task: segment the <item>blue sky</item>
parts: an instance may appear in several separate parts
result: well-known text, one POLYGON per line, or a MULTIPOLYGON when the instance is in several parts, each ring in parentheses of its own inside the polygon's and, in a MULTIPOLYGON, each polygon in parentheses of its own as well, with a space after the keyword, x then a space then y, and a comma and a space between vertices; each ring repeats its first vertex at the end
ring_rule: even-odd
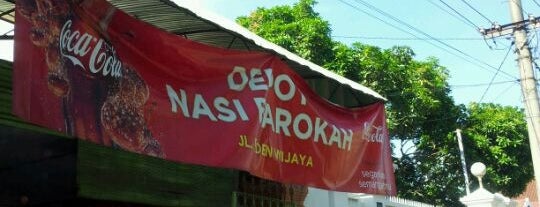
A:
MULTIPOLYGON (((508 1, 464 0, 487 18, 480 15, 460 0, 390 0, 364 1, 375 7, 402 21, 400 24, 394 21, 388 16, 384 16, 371 10, 358 0, 319 0, 314 9, 332 25, 332 34, 336 40, 349 44, 356 42, 360 42, 384 48, 389 48, 396 45, 404 45, 409 46, 415 51, 417 60, 423 60, 431 56, 439 59, 441 65, 446 66, 450 74, 449 82, 452 87, 452 95, 457 103, 467 104, 471 102, 492 102, 501 104, 522 107, 519 83, 511 81, 517 80, 519 76, 516 61, 516 57, 512 49, 504 62, 505 57, 512 40, 511 36, 489 40, 484 40, 475 28, 480 27, 489 28, 492 22, 503 24, 510 23, 508 1), (439 40, 448 46, 443 45, 404 25, 403 22, 439 40), (440 2, 445 2, 471 22, 456 19, 458 15, 440 2), (482 97, 492 79, 493 83, 482 97), (455 15, 451 15, 441 9, 445 9, 455 15), (500 72, 495 76, 500 65, 500 72), (372 16, 382 19, 385 23, 372 16), (363 12, 370 13, 371 17, 363 12)), ((291 5, 297 1, 283 0, 200 0, 196 1, 176 0, 180 5, 188 4, 203 8, 231 20, 241 15, 247 15, 258 7, 268 7, 287 4, 291 5)), ((534 15, 540 15, 540 7, 535 1, 540 2, 540 0, 522 0, 524 11, 534 15)), ((12 59, 12 43, 8 41, 0 41, 0 59, 12 59)), ((536 34, 533 30, 529 35, 532 46, 536 47, 538 43, 536 34)), ((12 27, 2 22, 0 26, 0 35, 9 31, 12 27)), ((538 51, 533 50, 533 56, 538 57, 538 51)))

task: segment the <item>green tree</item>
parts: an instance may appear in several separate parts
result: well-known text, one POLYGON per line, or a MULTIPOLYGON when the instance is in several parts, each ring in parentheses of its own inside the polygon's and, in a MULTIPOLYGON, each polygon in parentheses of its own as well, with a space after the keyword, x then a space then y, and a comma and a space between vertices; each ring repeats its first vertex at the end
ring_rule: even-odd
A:
MULTIPOLYGON (((389 133, 394 142, 395 161, 398 166, 396 173, 398 194, 402 197, 440 205, 455 206, 460 205, 459 198, 462 192, 458 187, 464 184, 459 174, 460 167, 458 154, 448 153, 455 145, 451 133, 457 126, 457 121, 461 115, 462 107, 456 106, 449 94, 450 90, 447 82, 448 74, 446 68, 442 67, 435 58, 430 58, 425 61, 414 60, 414 53, 410 48, 401 46, 383 50, 377 47, 356 43, 355 42, 347 53, 353 54, 355 65, 346 69, 338 66, 349 65, 337 61, 326 66, 346 76, 374 89, 388 98, 387 107, 389 133)), ((340 53, 336 53, 336 57, 341 57, 340 53)))
POLYGON ((333 43, 330 36, 331 29, 328 22, 323 20, 313 9, 314 0, 303 0, 292 6, 279 6, 271 8, 259 8, 248 16, 240 17, 237 20, 238 23, 266 39, 285 48, 286 49, 298 55, 319 65, 323 65, 332 59, 332 51, 333 43))
POLYGON ((523 191, 525 186, 533 177, 533 170, 525 120, 523 110, 513 107, 503 106, 495 104, 480 104, 474 103, 468 106, 467 115, 468 115, 463 125, 463 134, 465 143, 468 148, 466 150, 466 156, 470 163, 479 161, 487 164, 487 174, 483 180, 484 186, 489 190, 502 192, 505 196, 514 196, 518 195, 523 191))
MULTIPOLYGON (((414 59, 415 54, 411 48, 404 46, 397 46, 386 49, 360 43, 355 43, 350 46, 332 40, 330 25, 313 10, 315 3, 311 0, 301 0, 292 6, 279 6, 271 8, 259 8, 246 17, 238 17, 237 22, 259 35, 309 60, 325 67, 339 74, 373 89, 387 98, 386 109, 389 132, 394 148, 394 160, 398 167, 396 171, 396 181, 399 196, 433 204, 447 206, 461 206, 459 199, 465 192, 458 149, 454 131, 460 125, 466 137, 474 137, 481 141, 482 136, 473 136, 474 131, 468 132, 469 129, 483 129, 488 120, 477 120, 478 111, 473 108, 469 109, 462 105, 456 105, 450 95, 449 77, 447 69, 439 64, 435 57, 420 61, 414 59)), ((466 149, 476 149, 469 159, 478 158, 493 170, 487 173, 496 174, 488 186, 495 192, 501 191, 513 196, 514 192, 504 191, 511 188, 517 191, 525 186, 525 181, 530 180, 530 168, 526 167, 527 160, 510 159, 519 150, 519 156, 531 157, 523 154, 530 152, 514 142, 499 141, 489 141, 492 151, 476 146, 481 142, 465 141, 466 149), (514 169, 515 165, 526 166, 522 169, 514 169), (518 177, 522 180, 511 179, 518 177)), ((502 113, 501 117, 487 128, 499 128, 499 132, 508 131, 518 132, 521 125, 514 125, 505 123, 517 123, 518 115, 511 113, 502 113)), ((511 133, 504 136, 511 140, 520 133, 511 133)))

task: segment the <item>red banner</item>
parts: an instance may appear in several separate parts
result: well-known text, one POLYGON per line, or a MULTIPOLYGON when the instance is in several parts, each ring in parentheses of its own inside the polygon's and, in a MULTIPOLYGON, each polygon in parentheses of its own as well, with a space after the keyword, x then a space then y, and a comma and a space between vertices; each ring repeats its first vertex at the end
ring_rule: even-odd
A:
POLYGON ((211 47, 163 31, 133 18, 102 0, 71 1, 57 0, 17 0, 17 21, 16 21, 13 105, 14 113, 28 121, 96 143, 179 162, 245 170, 259 177, 286 183, 293 183, 340 191, 395 195, 396 191, 388 135, 386 130, 383 103, 352 109, 339 107, 321 98, 310 89, 307 84, 276 55, 260 52, 248 52, 211 47))

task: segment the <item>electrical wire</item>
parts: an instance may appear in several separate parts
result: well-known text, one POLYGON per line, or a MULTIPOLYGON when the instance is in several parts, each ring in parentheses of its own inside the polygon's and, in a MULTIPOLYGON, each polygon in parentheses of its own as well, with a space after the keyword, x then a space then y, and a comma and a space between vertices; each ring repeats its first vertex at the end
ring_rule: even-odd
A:
POLYGON ((485 83, 471 84, 451 85, 449 86, 453 88, 455 89, 458 88, 465 88, 476 87, 480 87, 490 85, 495 85, 511 83, 518 83, 519 81, 519 79, 515 79, 517 80, 502 81, 496 82, 485 83))
POLYGON ((508 91, 510 89, 514 86, 520 82, 518 81, 514 82, 516 83, 510 85, 506 88, 493 99, 492 98, 491 103, 495 102, 495 101, 508 91))
POLYGON ((495 23, 488 18, 483 14, 476 9, 476 8, 471 5, 466 1, 464 0, 460 0, 464 3, 470 8, 476 12, 478 14, 488 21, 491 25, 495 25, 495 23))
MULTIPOLYGON (((496 68, 460 50, 446 43, 436 39, 430 35, 419 29, 415 27, 414 27, 407 23, 393 16, 362 0, 355 0, 355 1, 360 3, 369 8, 377 12, 386 17, 390 18, 395 21, 404 25, 410 29, 423 35, 455 51, 456 51, 461 54, 476 61, 485 65, 493 69, 497 69, 496 68)), ((507 73, 503 72, 503 74, 505 74, 510 77, 514 78, 513 76, 507 73)))
POLYGON ((3 34, 1 35, 0 36, 4 36, 9 34, 10 33, 14 31, 14 29, 11 29, 9 30, 3 34))
POLYGON ((344 4, 345 4, 352 8, 365 14, 382 22, 398 30, 408 34, 416 38, 420 38, 419 39, 421 38, 415 35, 415 34, 401 28, 382 19, 370 13, 355 6, 343 0, 338 0, 341 2, 344 4))
MULTIPOLYGON (((410 29, 427 37, 432 40, 437 42, 442 45, 455 51, 462 55, 475 61, 481 64, 476 64, 469 60, 465 58, 461 58, 473 64, 478 65, 476 66, 483 65, 487 67, 480 67, 489 70, 496 70, 498 69, 494 67, 485 62, 466 53, 440 40, 435 39, 435 38, 423 31, 415 27, 414 27, 407 23, 393 16, 362 0, 354 0, 357 2, 372 10, 376 11, 378 13, 399 23, 404 25, 410 29)), ((509 77, 513 80, 515 77, 503 71, 500 72, 502 73, 509 77)), ((425 41, 427 42, 435 46, 431 41, 425 41)), ((339 0, 343 3, 345 1, 339 0)), ((345 3, 348 5, 353 6, 347 3, 345 3)), ((440 46, 436 46, 436 47, 441 48, 440 46)), ((411 34, 411 33, 407 31, 407 33, 411 34)), ((449 51, 445 49, 444 49, 442 50, 449 51)), ((452 53, 450 53, 454 55, 456 54, 452 53)), ((376 18, 379 19, 381 18, 376 18)))
MULTIPOLYGON (((390 26, 398 30, 408 34, 416 38, 422 39, 409 31, 405 30, 378 17, 364 10, 360 9, 360 8, 349 3, 343 0, 338 0, 342 3, 356 10, 365 14, 382 22, 385 24, 390 26)), ((449 50, 430 41, 425 41, 433 46, 438 48, 465 61, 477 66, 480 68, 484 69, 489 71, 490 69, 487 67, 476 62, 474 62, 449 50)))
POLYGON ((540 7, 540 5, 536 0, 532 0, 536 5, 540 7))
POLYGON ((491 45, 488 41, 488 38, 485 38, 484 37, 484 41, 486 45, 487 45, 490 50, 504 50, 508 49, 509 46, 505 45, 502 45, 505 47, 501 48, 497 46, 499 45, 495 39, 496 38, 489 38, 490 40, 492 40, 494 46, 491 45))
POLYGON ((535 69, 539 69, 537 64, 536 61, 538 58, 538 54, 537 56, 539 43, 538 40, 538 32, 535 30, 532 37, 528 38, 527 42, 529 42, 529 46, 533 44, 533 40, 537 41, 536 42, 533 47, 530 47, 531 53, 531 60, 535 69))
MULTIPOLYGON (((535 69, 539 71, 540 71, 540 68, 536 61, 537 60, 532 60, 532 63, 535 69)), ((538 80, 537 81, 538 83, 538 80)))
POLYGON ((539 37, 538 30, 535 30, 537 29, 533 27, 532 30, 534 30, 533 36, 527 41, 531 43, 532 43, 533 39, 534 41, 535 39, 536 43, 534 47, 532 47, 533 51, 532 54, 537 57, 533 57, 533 61, 534 60, 538 58, 537 52, 538 52, 539 45, 540 47, 540 42, 539 37))
MULTIPOLYGON (((337 35, 332 35, 332 37, 338 38, 355 39, 359 39, 380 40, 400 40, 421 41, 432 40, 428 38, 423 38, 417 37, 419 38, 413 37, 387 37, 367 36, 357 36, 337 35)), ((434 38, 439 40, 454 41, 475 41, 484 40, 484 38, 460 38, 445 37, 441 38, 434 38)))
POLYGON ((481 103, 483 100, 486 94, 489 90, 492 85, 492 84, 494 80, 495 79, 506 60, 512 48, 513 47, 509 47, 507 51, 505 56, 501 62, 498 68, 496 73, 493 76, 489 84, 478 102, 479 103, 481 103))
MULTIPOLYGON (((532 126, 532 129, 535 135, 535 137, 538 137, 539 134, 537 130, 537 123, 534 122, 533 116, 531 112, 531 108, 532 108, 528 101, 526 99, 525 92, 522 88, 521 92, 522 98, 525 108, 525 117, 528 124, 529 122, 532 126)), ((520 65, 520 70, 522 70, 523 69, 521 64, 517 64, 520 65)), ((536 81, 536 77, 532 77, 535 79, 536 81)), ((530 131, 531 129, 529 128, 528 130, 530 131)), ((538 101, 537 99, 536 101, 538 101)), ((530 136, 529 138, 531 138, 530 136)), ((532 138, 534 138, 533 136, 532 138)))
MULTIPOLYGON (((384 23, 385 24, 390 26, 398 30, 408 34, 418 39, 422 39, 415 34, 402 28, 397 26, 366 11, 361 9, 360 8, 349 3, 343 0, 338 0, 342 3, 354 9, 367 15, 384 23)), ((438 48, 450 54, 460 58, 465 61, 484 69, 489 70, 489 69, 484 66, 465 58, 447 49, 433 43, 433 42, 429 41, 425 41, 433 46, 438 48)))
POLYGON ((451 7, 441 0, 440 1, 452 10, 459 15, 459 17, 455 15, 457 14, 452 13, 446 9, 445 9, 439 5, 430 0, 427 0, 427 1, 441 10, 452 16, 460 21, 465 24, 470 26, 476 30, 480 29, 479 28, 477 25, 457 11, 451 7))
POLYGON ((445 117, 447 118, 432 119, 428 119, 423 122, 427 123, 440 121, 447 120, 455 119, 455 121, 459 120, 461 118, 459 117, 445 117))
MULTIPOLYGON (((472 21, 471 21, 466 17, 451 6, 443 1, 444 0, 438 0, 442 3, 447 7, 449 8, 461 17, 466 20, 472 23, 472 21)), ((495 47, 493 47, 489 44, 485 38, 484 39, 484 40, 489 49, 494 50, 503 50, 507 48, 502 49, 497 47, 497 43, 494 38, 492 40, 495 47)), ((463 3, 465 3, 470 7, 475 10, 477 10, 476 9, 466 2, 463 3)), ((475 24, 473 24, 477 27, 474 29, 480 30, 480 27, 475 24)), ((494 23, 486 17, 491 24, 494 25, 494 23)), ((439 5, 437 5, 431 2, 429 2, 437 6, 439 5)), ((481 14, 479 14, 483 16, 485 15, 481 14)), ((439 7, 440 8, 442 9, 443 8, 439 7)))

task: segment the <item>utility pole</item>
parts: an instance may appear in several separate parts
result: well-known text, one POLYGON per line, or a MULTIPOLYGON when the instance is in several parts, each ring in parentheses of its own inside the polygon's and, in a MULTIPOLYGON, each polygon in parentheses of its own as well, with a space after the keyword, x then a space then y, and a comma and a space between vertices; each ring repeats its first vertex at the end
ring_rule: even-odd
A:
POLYGON ((540 148, 538 144, 540 143, 540 107, 538 101, 538 96, 536 86, 536 81, 534 77, 531 54, 527 40, 527 26, 530 25, 538 26, 539 18, 530 18, 527 20, 523 20, 521 0, 509 0, 510 11, 512 19, 512 23, 480 31, 486 37, 491 38, 513 33, 515 40, 516 52, 518 57, 517 59, 520 72, 521 84, 522 91, 530 145, 536 183, 537 195, 540 199, 540 148))
POLYGON ((460 152, 460 156, 461 160, 462 168, 464 175, 466 191, 467 195, 469 195, 470 194, 469 179, 467 171, 467 168, 464 153, 464 148, 462 142, 461 130, 460 129, 456 129, 456 133, 460 152))

